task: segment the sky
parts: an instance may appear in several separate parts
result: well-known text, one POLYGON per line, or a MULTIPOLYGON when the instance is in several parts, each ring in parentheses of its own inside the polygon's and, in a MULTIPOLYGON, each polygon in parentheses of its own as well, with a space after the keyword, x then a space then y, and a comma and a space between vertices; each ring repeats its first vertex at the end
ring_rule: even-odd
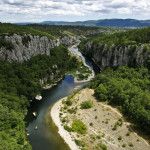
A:
POLYGON ((32 22, 53 21, 74 21, 95 20, 101 19, 120 18, 130 18, 142 20, 150 20, 150 0, 0 0, 0 22, 32 22))

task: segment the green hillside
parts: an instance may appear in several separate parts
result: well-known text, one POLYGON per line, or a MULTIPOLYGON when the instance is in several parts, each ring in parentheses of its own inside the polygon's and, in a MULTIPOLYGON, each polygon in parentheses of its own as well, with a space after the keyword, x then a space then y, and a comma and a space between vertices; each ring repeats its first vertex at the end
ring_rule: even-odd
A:
POLYGON ((130 45, 130 44, 132 45, 137 44, 137 45, 141 44, 145 44, 150 42, 150 28, 143 28, 141 29, 137 29, 131 30, 124 32, 119 32, 111 34, 100 35, 92 38, 88 40, 95 42, 94 43, 96 44, 99 43, 111 45, 113 44, 118 45, 130 45))
POLYGON ((116 69, 107 69, 105 70, 100 74, 91 82, 91 86, 95 91, 95 95, 98 99, 100 101, 106 101, 110 104, 117 106, 123 113, 123 114, 131 120, 138 127, 148 135, 150 134, 150 82, 150 73, 148 69, 146 68, 139 68, 135 69, 126 67, 120 67, 116 69))

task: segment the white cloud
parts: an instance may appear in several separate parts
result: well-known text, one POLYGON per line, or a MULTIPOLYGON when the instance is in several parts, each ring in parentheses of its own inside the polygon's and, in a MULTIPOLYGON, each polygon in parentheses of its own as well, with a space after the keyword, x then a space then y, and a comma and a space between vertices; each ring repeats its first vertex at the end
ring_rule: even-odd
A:
POLYGON ((45 20, 53 19, 54 20, 63 20, 68 18, 68 22, 70 20, 76 20, 76 18, 83 20, 90 19, 97 19, 106 17, 107 18, 119 18, 121 17, 126 18, 149 19, 150 9, 150 4, 149 0, 60 0, 7 0, 1 0, 0 3, 0 21, 14 21, 12 22, 19 21, 38 21, 45 20), (29 19, 27 20, 24 19, 29 19))

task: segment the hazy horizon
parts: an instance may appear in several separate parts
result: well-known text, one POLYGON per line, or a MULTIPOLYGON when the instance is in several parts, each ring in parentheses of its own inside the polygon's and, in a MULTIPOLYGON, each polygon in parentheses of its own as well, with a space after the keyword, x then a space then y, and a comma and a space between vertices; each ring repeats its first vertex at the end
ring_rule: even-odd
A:
POLYGON ((142 20, 149 20, 150 18, 149 16, 150 12, 150 4, 149 0, 61 0, 63 1, 55 0, 25 0, 27 1, 21 0, 1 0, 0 3, 0 22, 8 22, 12 23, 21 22, 31 22, 36 23, 44 21, 65 21, 69 22, 80 21, 92 20, 107 19, 113 19, 115 18, 124 19, 128 18, 142 20))
POLYGON ((36 23, 49 22, 69 22, 67 23, 74 22, 80 22, 89 21, 102 20, 107 20, 120 19, 126 20, 129 19, 136 20, 145 21, 149 21, 150 19, 143 19, 129 18, 104 18, 102 19, 88 20, 77 20, 73 21, 65 20, 67 21, 63 20, 43 20, 35 22, 33 21, 28 21, 14 22, 0 22, 3 23, 19 23, 17 24, 22 23, 36 23))

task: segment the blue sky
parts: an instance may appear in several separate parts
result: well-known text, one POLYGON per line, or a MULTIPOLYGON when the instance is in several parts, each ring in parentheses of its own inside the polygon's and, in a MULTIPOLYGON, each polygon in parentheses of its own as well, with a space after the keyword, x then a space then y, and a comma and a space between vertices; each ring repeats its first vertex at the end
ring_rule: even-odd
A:
POLYGON ((142 20, 146 19, 150 19, 150 0, 0 0, 0 21, 3 22, 39 22, 47 20, 56 21, 62 21, 93 20, 97 19, 114 18, 127 18, 142 19, 142 20))

